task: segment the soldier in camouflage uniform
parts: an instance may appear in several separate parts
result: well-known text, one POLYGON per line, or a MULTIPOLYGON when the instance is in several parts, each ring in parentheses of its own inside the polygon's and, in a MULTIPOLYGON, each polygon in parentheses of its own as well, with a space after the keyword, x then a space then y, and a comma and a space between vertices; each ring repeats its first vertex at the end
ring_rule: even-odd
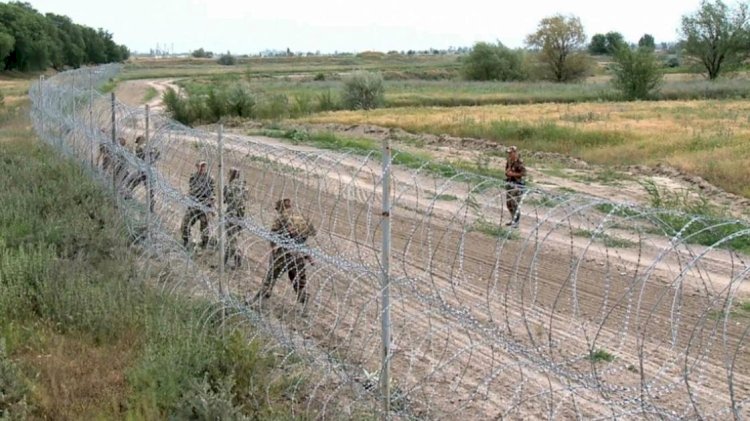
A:
MULTIPOLYGON (((159 151, 155 148, 151 148, 150 150, 146 150, 145 140, 146 140, 144 136, 139 135, 136 139, 136 147, 135 152, 137 158, 143 161, 150 166, 159 159, 160 155, 159 151)), ((154 212, 154 192, 153 187, 147 185, 147 172, 144 170, 140 170, 128 181, 128 187, 131 192, 139 185, 142 184, 146 185, 150 199, 150 211, 154 212)))
MULTIPOLYGON (((102 170, 106 172, 112 167, 116 172, 121 171, 122 165, 118 161, 117 153, 113 144, 108 140, 102 140, 99 145, 99 159, 102 170)), ((126 147, 126 139, 121 137, 118 140, 119 145, 124 148, 126 147)))
POLYGON ((201 237, 201 248, 205 249, 207 247, 209 238, 208 233, 208 216, 205 208, 212 208, 214 203, 214 190, 215 186, 214 179, 207 172, 207 163, 202 161, 197 164, 197 172, 192 175, 189 180, 189 195, 198 203, 197 205, 189 206, 181 224, 181 233, 184 247, 188 247, 190 231, 196 221, 200 221, 201 237))
POLYGON ((226 210, 226 227, 227 249, 224 258, 224 264, 226 265, 231 257, 233 264, 231 268, 236 269, 240 268, 242 264, 242 256, 237 246, 239 234, 242 229, 240 224, 240 220, 245 217, 245 204, 248 199, 248 192, 244 180, 240 180, 240 171, 236 168, 229 169, 229 180, 228 185, 224 186, 224 203, 227 205, 226 210))
POLYGON ((285 247, 285 245, 304 244, 308 238, 316 235, 316 230, 312 223, 305 218, 293 212, 291 199, 282 199, 276 202, 275 210, 279 213, 271 228, 271 232, 281 237, 279 243, 272 241, 271 246, 272 250, 269 269, 263 281, 261 289, 254 297, 253 301, 270 298, 275 282, 280 275, 287 272, 296 294, 297 302, 305 304, 307 300, 306 283, 306 260, 311 260, 310 256, 302 252, 285 247))
POLYGON ((525 183, 523 179, 526 175, 526 169, 520 157, 516 146, 512 146, 507 149, 508 157, 505 168, 506 182, 506 204, 511 216, 510 220, 506 225, 514 228, 518 227, 520 216, 519 206, 523 193, 525 183))

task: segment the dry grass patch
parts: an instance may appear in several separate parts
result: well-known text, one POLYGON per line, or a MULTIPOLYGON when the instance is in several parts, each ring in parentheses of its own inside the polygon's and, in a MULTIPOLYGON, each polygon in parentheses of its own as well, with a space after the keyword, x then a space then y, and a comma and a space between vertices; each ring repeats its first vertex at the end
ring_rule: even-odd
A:
POLYGON ((125 372, 132 360, 134 345, 133 340, 126 335, 118 343, 98 346, 87 339, 73 335, 63 335, 47 330, 39 348, 25 349, 16 356, 30 377, 34 379, 34 401, 36 405, 35 416, 44 419, 72 420, 87 419, 111 419, 122 412, 126 406, 128 387, 125 376, 125 372))
POLYGON ((618 102, 439 108, 408 108, 372 110, 365 112, 337 112, 321 114, 301 119, 311 123, 371 124, 389 127, 400 127, 408 131, 483 138, 507 144, 512 142, 525 149, 556 152, 579 157, 593 163, 605 165, 656 164, 665 163, 688 173, 700 176, 730 192, 750 197, 750 170, 747 166, 750 148, 750 101, 662 101, 658 102, 618 102))

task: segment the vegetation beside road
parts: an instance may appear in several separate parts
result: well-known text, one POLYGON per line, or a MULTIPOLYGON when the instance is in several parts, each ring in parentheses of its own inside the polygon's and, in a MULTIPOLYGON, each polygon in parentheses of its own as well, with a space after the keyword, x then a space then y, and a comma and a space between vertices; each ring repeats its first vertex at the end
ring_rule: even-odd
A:
POLYGON ((28 103, 0 107, 0 170, 4 174, 0 182, 0 325, 0 419, 72 419, 285 419, 305 405, 303 413, 311 413, 304 397, 306 385, 303 367, 288 358, 283 362, 267 351, 273 345, 237 326, 220 327, 215 305, 206 299, 170 294, 153 286, 139 273, 137 260, 108 193, 75 164, 60 157, 59 153, 35 140, 28 118, 28 103))

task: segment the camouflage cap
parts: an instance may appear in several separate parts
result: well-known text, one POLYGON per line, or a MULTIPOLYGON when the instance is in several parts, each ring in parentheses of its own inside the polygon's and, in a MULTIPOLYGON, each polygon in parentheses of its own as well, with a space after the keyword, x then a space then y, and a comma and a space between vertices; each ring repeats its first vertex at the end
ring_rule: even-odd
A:
POLYGON ((506 149, 506 153, 516 152, 517 151, 517 147, 515 146, 511 146, 506 149))
POLYGON ((136 144, 140 144, 144 142, 146 140, 144 136, 140 135, 136 137, 135 142, 136 144))

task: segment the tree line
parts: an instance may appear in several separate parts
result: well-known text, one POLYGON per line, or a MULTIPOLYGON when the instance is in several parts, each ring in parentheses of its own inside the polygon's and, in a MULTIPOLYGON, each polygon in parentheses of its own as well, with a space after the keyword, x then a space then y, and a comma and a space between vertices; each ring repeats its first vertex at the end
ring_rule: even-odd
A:
POLYGON ((0 70, 15 70, 23 72, 44 70, 50 67, 59 70, 66 68, 77 68, 86 64, 98 64, 125 61, 129 56, 129 50, 123 45, 115 44, 111 33, 103 29, 95 29, 75 23, 66 16, 49 13, 43 15, 27 3, 12 2, 10 3, 0 3, 0 70))
MULTIPOLYGON (((589 44, 579 17, 558 15, 541 19, 536 31, 526 37, 527 50, 506 48, 502 43, 493 44, 482 42, 476 44, 464 61, 464 73, 467 78, 473 80, 493 80, 510 81, 534 78, 562 82, 576 81, 588 75, 593 64, 589 54, 605 54, 613 56, 615 85, 628 91, 625 96, 633 99, 647 97, 649 92, 658 87, 660 78, 660 65, 654 54, 656 45, 653 36, 645 33, 636 44, 628 44, 620 33, 613 31, 606 34, 595 34, 589 44)), ((720 0, 703 0, 695 12, 683 16, 679 30, 681 39, 676 48, 690 63, 700 67, 710 80, 716 79, 722 72, 731 71, 741 66, 750 55, 750 20, 747 3, 739 3, 733 7, 727 5, 720 0)))

